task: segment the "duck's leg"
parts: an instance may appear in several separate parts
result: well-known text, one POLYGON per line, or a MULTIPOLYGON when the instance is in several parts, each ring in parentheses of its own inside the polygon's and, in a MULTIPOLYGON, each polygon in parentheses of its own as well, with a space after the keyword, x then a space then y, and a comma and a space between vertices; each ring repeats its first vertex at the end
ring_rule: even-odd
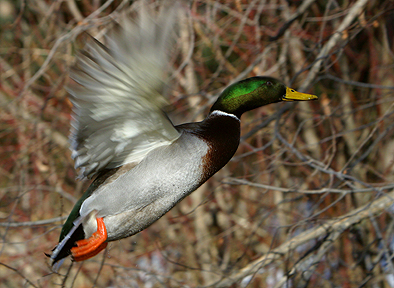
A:
POLYGON ((76 241, 77 247, 72 247, 71 251, 74 261, 82 261, 90 258, 96 255, 101 251, 106 248, 108 243, 106 242, 107 236, 107 231, 104 223, 103 218, 97 218, 97 231, 91 235, 88 239, 84 239, 76 241))

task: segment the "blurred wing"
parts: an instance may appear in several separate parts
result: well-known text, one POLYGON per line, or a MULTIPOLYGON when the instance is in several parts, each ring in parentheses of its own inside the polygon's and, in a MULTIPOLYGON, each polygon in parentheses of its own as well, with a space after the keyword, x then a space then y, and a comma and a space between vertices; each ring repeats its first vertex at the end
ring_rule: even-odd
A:
POLYGON ((175 16, 174 9, 161 12, 155 21, 151 18, 145 10, 141 10, 138 24, 124 19, 122 23, 106 36, 106 46, 94 39, 90 41, 85 50, 78 55, 76 64, 71 73, 71 78, 76 82, 69 87, 73 109, 72 125, 70 138, 72 153, 76 168, 80 168, 79 178, 95 176, 102 168, 114 168, 130 162, 138 162, 150 151, 162 145, 169 145, 178 138, 179 134, 161 108, 167 103, 163 96, 164 85, 163 78, 168 63, 167 50, 175 16))

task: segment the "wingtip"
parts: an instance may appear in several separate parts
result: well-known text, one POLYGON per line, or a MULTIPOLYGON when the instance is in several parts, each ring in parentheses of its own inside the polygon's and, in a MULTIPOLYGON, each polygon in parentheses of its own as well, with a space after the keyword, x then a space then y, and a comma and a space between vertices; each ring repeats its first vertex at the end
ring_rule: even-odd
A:
MULTIPOLYGON (((80 168, 77 179, 91 179, 104 169, 119 167, 118 163, 124 164, 142 160, 137 154, 146 154, 153 146, 145 140, 141 141, 144 131, 137 129, 138 134, 127 135, 121 139, 122 151, 118 153, 117 148, 118 143, 111 138, 116 131, 124 131, 123 125, 130 122, 130 115, 137 114, 142 111, 146 114, 155 115, 168 103, 165 96, 169 79, 168 75, 173 65, 169 65, 172 51, 177 46, 173 44, 176 34, 177 18, 181 9, 180 1, 168 1, 158 12, 155 6, 139 1, 141 10, 135 9, 136 15, 131 20, 129 10, 126 14, 118 16, 119 24, 105 34, 105 46, 95 39, 88 39, 85 50, 77 55, 75 68, 71 70, 70 76, 73 80, 68 87, 68 91, 71 96, 73 107, 70 138, 71 149, 76 168, 80 168), (97 161, 106 152, 109 148, 111 153, 104 161, 97 161), (135 108, 137 102, 143 104, 143 109, 135 108)), ((153 123, 149 131, 156 131, 158 141, 167 143, 167 134, 171 134, 170 140, 178 138, 178 133, 171 123, 162 117, 147 116, 134 118, 131 122, 135 124, 144 123, 146 118, 153 123)))

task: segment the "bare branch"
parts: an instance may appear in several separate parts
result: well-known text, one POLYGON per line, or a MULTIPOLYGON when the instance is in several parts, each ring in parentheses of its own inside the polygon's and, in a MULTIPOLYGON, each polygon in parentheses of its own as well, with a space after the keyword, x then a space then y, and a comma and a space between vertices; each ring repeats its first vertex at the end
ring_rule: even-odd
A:
POLYGON ((325 222, 318 227, 304 232, 269 252, 238 271, 234 272, 227 276, 222 281, 210 284, 216 287, 228 287, 238 282, 243 278, 256 272, 263 267, 267 266, 287 254, 296 247, 297 247, 313 239, 323 237, 328 234, 334 233, 336 239, 340 233, 341 233, 352 225, 362 220, 371 216, 376 216, 388 209, 394 204, 394 191, 384 195, 378 199, 359 208, 354 210, 338 219, 325 222))

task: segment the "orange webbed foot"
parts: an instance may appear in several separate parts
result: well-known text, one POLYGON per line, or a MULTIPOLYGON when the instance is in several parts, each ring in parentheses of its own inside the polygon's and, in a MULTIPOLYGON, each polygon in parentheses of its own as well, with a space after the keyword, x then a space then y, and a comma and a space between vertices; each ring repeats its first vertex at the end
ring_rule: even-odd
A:
POLYGON ((76 241, 77 247, 72 247, 71 251, 74 261, 82 261, 90 258, 96 255, 101 251, 106 248, 108 243, 106 242, 107 236, 107 231, 104 223, 103 218, 97 218, 97 230, 92 236, 87 239, 81 239, 83 240, 76 241))

